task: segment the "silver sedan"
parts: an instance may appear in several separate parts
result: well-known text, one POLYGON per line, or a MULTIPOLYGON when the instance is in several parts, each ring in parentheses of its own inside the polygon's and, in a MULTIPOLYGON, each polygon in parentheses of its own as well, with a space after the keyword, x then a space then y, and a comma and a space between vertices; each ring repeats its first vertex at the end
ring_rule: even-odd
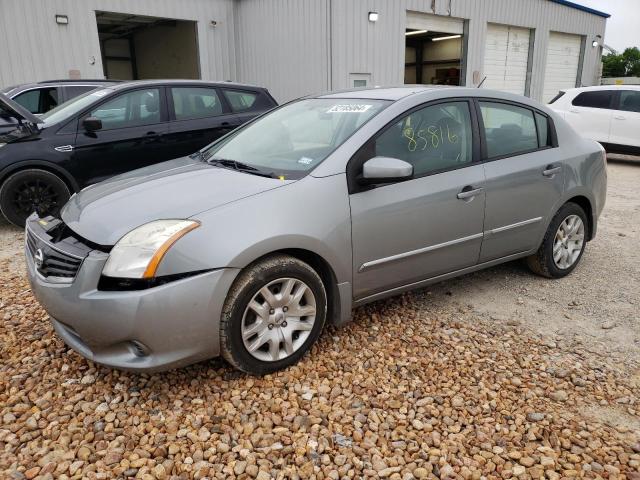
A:
POLYGON ((330 93, 285 104, 231 133, 196 154, 132 172, 95 185, 72 197, 57 219, 30 217, 26 229, 26 255, 29 278, 36 297, 49 313, 55 329, 68 345, 92 361, 119 368, 144 371, 173 368, 220 355, 242 371, 263 375, 295 363, 312 347, 326 323, 343 324, 350 320, 352 307, 521 257, 536 274, 560 279, 577 267, 588 241, 594 238, 606 195, 606 156, 598 143, 580 137, 555 112, 525 97, 478 89, 405 86, 330 93))

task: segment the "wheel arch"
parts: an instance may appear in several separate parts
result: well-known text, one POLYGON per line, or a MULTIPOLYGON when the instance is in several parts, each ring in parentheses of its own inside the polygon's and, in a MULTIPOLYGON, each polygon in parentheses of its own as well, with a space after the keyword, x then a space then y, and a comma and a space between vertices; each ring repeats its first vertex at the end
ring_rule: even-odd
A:
POLYGON ((333 324, 339 323, 344 312, 342 312, 344 303, 341 300, 342 293, 338 287, 337 277, 329 262, 319 254, 310 250, 302 248, 282 248, 265 254, 253 260, 251 264, 258 262, 273 255, 280 254, 288 255, 309 264, 319 275, 326 289, 328 302, 327 309, 327 319, 333 324))
POLYGON ((75 180, 72 175, 63 168, 51 162, 40 160, 27 160, 12 164, 1 171, 0 172, 0 184, 1 186, 8 177, 20 171, 31 169, 40 169, 53 174, 61 178, 67 186, 72 194, 80 189, 78 184, 75 180))
POLYGON ((582 195, 575 195, 566 200, 564 204, 569 203, 574 203, 581 207, 584 211, 587 217, 587 241, 589 241, 593 238, 594 234, 594 224, 593 207, 591 202, 586 196, 582 195))

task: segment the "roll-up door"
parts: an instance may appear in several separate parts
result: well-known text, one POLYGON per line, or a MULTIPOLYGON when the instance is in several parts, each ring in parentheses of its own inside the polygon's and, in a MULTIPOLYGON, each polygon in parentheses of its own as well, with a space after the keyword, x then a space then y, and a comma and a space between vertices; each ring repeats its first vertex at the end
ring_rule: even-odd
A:
POLYGON ((582 41, 582 36, 556 32, 551 32, 549 38, 545 71, 543 95, 543 100, 545 103, 551 100, 560 90, 576 87, 580 65, 582 41))
POLYGON ((484 75, 486 79, 483 84, 484 88, 500 90, 518 94, 526 94, 530 38, 530 29, 504 25, 488 24, 485 48, 484 67, 484 75))

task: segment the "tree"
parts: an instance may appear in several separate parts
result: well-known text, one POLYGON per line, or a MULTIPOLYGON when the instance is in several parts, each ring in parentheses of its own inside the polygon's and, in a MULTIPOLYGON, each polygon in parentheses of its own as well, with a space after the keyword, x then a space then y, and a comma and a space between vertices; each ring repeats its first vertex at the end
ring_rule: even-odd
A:
POLYGON ((640 49, 636 47, 625 49, 623 53, 619 54, 609 54, 602 57, 603 65, 603 77, 610 77, 640 76, 640 49))

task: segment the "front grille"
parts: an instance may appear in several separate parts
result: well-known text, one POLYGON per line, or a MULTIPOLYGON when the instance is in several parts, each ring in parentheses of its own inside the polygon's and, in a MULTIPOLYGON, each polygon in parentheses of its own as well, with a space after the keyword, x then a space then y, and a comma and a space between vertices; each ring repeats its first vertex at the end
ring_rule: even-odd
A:
POLYGON ((75 238, 69 237, 62 239, 55 239, 50 235, 51 227, 55 227, 55 222, 51 222, 51 226, 49 230, 43 228, 36 223, 32 223, 26 227, 26 246, 36 269, 43 277, 65 282, 73 281, 84 259, 91 249, 75 238))

